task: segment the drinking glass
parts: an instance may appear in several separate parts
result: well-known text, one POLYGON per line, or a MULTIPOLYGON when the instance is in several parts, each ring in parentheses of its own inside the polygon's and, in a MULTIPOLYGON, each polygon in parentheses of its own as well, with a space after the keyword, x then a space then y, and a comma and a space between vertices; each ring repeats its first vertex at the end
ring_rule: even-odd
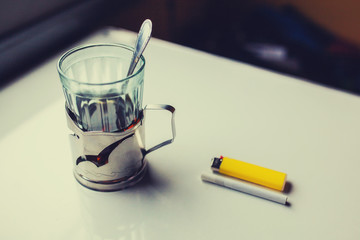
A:
POLYGON ((62 84, 67 107, 79 128, 85 131, 91 131, 114 132, 124 131, 138 122, 141 118, 143 91, 145 60, 142 55, 133 74, 129 76, 126 76, 133 53, 133 49, 125 45, 115 44, 98 44, 96 45, 89 45, 75 48, 63 55, 59 61, 58 70, 62 84))

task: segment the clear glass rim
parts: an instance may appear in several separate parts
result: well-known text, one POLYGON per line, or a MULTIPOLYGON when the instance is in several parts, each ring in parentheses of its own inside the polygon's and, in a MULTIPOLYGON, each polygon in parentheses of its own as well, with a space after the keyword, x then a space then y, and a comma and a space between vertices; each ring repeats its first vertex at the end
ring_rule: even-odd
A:
POLYGON ((59 59, 57 63, 57 69, 60 76, 64 78, 68 81, 74 82, 78 84, 85 85, 91 85, 96 86, 105 85, 109 85, 129 80, 135 77, 142 72, 145 66, 145 59, 143 55, 142 54, 140 58, 143 62, 142 66, 134 73, 129 76, 126 77, 112 82, 100 83, 88 83, 79 81, 69 77, 64 73, 61 67, 62 64, 65 59, 72 54, 79 51, 90 48, 97 47, 117 47, 129 50, 134 53, 134 48, 124 44, 106 43, 97 43, 95 44, 89 44, 75 47, 65 52, 59 59))

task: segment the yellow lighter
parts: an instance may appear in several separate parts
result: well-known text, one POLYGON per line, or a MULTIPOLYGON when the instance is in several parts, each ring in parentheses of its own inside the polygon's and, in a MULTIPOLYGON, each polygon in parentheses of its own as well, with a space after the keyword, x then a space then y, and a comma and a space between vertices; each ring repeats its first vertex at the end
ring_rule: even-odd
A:
POLYGON ((226 175, 244 180, 264 186, 270 188, 283 192, 286 181, 286 174, 278 171, 273 170, 259 166, 230 158, 221 156, 220 158, 213 158, 211 167, 213 171, 226 175))

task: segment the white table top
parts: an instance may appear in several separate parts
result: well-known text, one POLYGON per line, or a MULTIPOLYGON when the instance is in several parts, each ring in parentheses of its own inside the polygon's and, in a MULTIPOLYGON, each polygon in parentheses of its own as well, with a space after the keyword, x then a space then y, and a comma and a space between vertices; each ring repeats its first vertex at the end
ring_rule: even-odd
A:
MULTIPOLYGON (((56 68, 58 55, 0 92, 1 130, 0 145, 1 160, 0 175, 0 239, 207 239, 360 239, 360 97, 275 73, 156 39, 152 39, 144 55, 147 60, 144 103, 165 103, 173 105, 176 109, 177 138, 174 143, 148 155, 149 173, 140 184, 122 191, 107 193, 91 191, 79 185, 72 175, 72 167, 64 109, 64 100, 56 68), (232 157, 287 173, 292 188, 289 194, 290 206, 286 206, 200 181, 200 173, 209 169, 210 158, 220 155, 232 157)), ((132 43, 137 35, 128 31, 108 29, 98 32, 83 42, 111 42, 132 43)), ((166 136, 167 131, 154 129, 148 143, 159 137, 166 136)))

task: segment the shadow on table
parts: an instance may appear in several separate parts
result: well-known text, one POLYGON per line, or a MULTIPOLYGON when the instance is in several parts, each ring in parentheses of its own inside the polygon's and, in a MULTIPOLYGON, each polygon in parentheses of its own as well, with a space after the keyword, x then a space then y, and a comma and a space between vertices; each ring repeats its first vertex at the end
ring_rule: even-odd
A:
POLYGON ((290 182, 286 182, 284 188, 283 192, 286 194, 292 193, 291 192, 293 188, 293 184, 290 182))
POLYGON ((161 191, 165 191, 169 186, 169 184, 167 180, 162 178, 160 174, 157 174, 155 170, 151 167, 151 164, 148 164, 148 165, 144 178, 138 183, 135 186, 131 187, 137 190, 135 191, 141 191, 145 189, 151 188, 155 188, 161 191))

